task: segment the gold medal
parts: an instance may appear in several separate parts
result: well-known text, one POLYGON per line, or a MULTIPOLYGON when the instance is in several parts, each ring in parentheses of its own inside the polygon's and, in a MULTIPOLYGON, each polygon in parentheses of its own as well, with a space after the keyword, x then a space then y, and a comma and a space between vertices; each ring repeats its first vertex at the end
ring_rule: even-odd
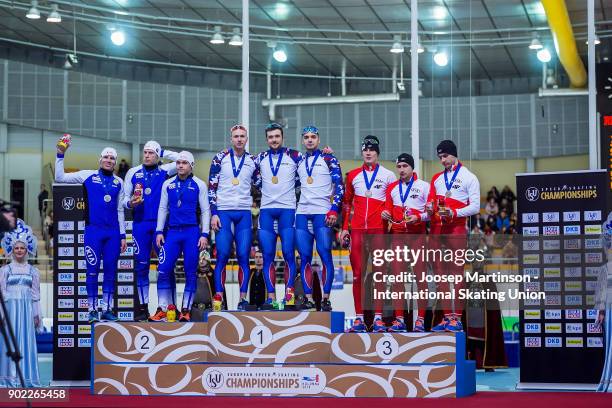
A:
POLYGON ((365 197, 370 197, 372 196, 372 192, 369 190, 367 190, 365 194, 367 196, 365 197))
POLYGON ((273 176, 272 179, 272 183, 274 184, 278 184, 279 180, 277 176, 273 176))
POLYGON ((107 193, 104 197, 104 201, 107 202, 107 203, 111 201, 111 196, 108 194, 107 193))
POLYGON ((445 197, 447 198, 451 197, 452 193, 451 190, 449 190, 445 193, 445 197))
POLYGON ((148 195, 150 195, 152 191, 151 188, 147 187, 145 190, 145 194, 148 195))
POLYGON ((313 182, 313 177, 309 176, 308 175, 307 182, 308 184, 312 184, 313 182))
POLYGON ((232 184, 235 186, 239 185, 239 179, 235 177, 232 180, 232 184))

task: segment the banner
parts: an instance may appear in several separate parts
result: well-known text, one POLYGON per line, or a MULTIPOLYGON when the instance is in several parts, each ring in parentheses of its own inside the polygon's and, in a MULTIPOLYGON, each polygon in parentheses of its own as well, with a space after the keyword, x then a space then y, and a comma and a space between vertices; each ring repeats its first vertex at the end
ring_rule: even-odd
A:
POLYGON ((607 175, 604 170, 553 173, 517 174, 518 219, 519 231, 522 235, 522 244, 519 248, 519 265, 521 273, 533 277, 530 288, 522 286, 521 290, 543 290, 546 296, 543 301, 520 301, 520 383, 533 383, 595 384, 599 382, 604 361, 604 351, 601 330, 594 323, 597 313, 593 308, 596 282, 605 260, 601 237, 602 224, 606 217, 607 175))
MULTIPOLYGON (((82 185, 59 185, 53 185, 54 209, 54 229, 55 233, 53 265, 54 274, 53 315, 53 381, 78 381, 90 379, 90 368, 91 326, 88 321, 88 310, 86 284, 86 264, 84 250, 84 237, 86 204, 82 185)), ((131 220, 126 225, 128 240, 128 250, 120 256, 117 275, 117 290, 114 302, 117 315, 120 320, 132 320, 134 315, 134 307, 137 303, 135 284, 133 250, 131 243, 131 220)), ((100 296, 103 276, 103 260, 98 278, 100 296)))

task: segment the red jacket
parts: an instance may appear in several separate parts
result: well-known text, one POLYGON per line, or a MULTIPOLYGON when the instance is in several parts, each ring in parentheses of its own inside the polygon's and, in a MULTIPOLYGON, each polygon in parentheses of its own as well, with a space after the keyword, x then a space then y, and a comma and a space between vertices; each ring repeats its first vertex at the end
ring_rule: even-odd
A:
POLYGON ((443 224, 465 225, 467 217, 474 215, 480 211, 480 186, 477 177, 459 162, 447 174, 447 179, 450 183, 454 172, 458 165, 462 165, 450 189, 450 197, 446 197, 447 189, 444 174, 446 170, 438 173, 433 176, 430 184, 430 190, 428 200, 433 205, 434 213, 430 223, 437 225, 442 224, 441 220, 437 213, 438 209, 438 200, 444 199, 446 208, 452 208, 453 216, 451 221, 445 220, 443 224))
MULTIPOLYGON (((428 198, 430 187, 428 182, 418 179, 416 173, 413 173, 413 184, 404 203, 402 203, 400 195, 400 184, 401 180, 397 180, 388 186, 386 194, 386 204, 385 209, 391 213, 394 221, 398 221, 403 220, 406 210, 410 211, 410 215, 417 215, 420 221, 414 224, 408 225, 403 222, 399 224, 395 223, 391 223, 391 230, 395 233, 407 233, 420 234, 426 232, 425 223, 428 219, 428 215, 425 211, 425 205, 428 198)), ((405 183, 402 188, 402 192, 406 194, 407 185, 405 183)))
POLYGON ((348 173, 345 185, 346 189, 343 201, 343 229, 348 231, 350 218, 350 229, 386 229, 386 224, 381 217, 381 213, 385 208, 386 194, 387 186, 396 180, 395 174, 381 165, 377 165, 378 171, 369 191, 372 194, 368 197, 365 179, 363 176, 363 170, 365 170, 368 180, 372 179, 376 166, 372 167, 364 165, 360 167, 352 170, 348 173), (352 209, 353 211, 352 219, 350 216, 352 209))

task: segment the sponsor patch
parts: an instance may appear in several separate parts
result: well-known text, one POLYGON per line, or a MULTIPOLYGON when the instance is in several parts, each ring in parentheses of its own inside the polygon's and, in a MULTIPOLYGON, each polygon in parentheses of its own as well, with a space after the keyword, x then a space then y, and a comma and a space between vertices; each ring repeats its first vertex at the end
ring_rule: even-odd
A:
POLYGON ((580 211, 570 211, 568 212, 563 212, 563 221, 566 222, 579 222, 580 220, 580 211))
POLYGON ((68 338, 64 338, 60 337, 59 339, 58 337, 58 347, 63 348, 70 348, 74 347, 74 338, 70 337, 68 338))
POLYGON ((545 347, 562 347, 562 338, 560 337, 546 337, 545 340, 545 347))
POLYGON ((544 223, 551 223, 556 222, 558 223, 560 219, 559 216, 559 212, 544 212, 542 215, 542 219, 544 223))

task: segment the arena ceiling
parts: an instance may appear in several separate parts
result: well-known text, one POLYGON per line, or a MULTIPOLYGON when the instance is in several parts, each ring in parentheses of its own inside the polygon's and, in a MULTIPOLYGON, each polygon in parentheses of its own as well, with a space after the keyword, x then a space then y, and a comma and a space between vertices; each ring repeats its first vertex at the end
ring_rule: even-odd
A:
MULTIPOLYGON (((76 31, 76 54, 100 56, 189 67, 211 67, 238 71, 241 66, 241 47, 228 45, 233 30, 241 28, 241 0, 136 0, 38 1, 41 19, 33 20, 25 17, 32 3, 26 0, 16 1, 0 0, 0 43, 11 48, 48 47, 60 55, 73 48, 73 35, 76 31), (117 46, 110 41, 111 29, 125 31, 125 45, 117 46), (57 4, 63 21, 54 24, 46 21, 52 4, 57 4), (225 39, 225 44, 211 44, 210 39, 218 24, 225 39)), ((403 62, 405 72, 409 72, 410 0, 250 0, 251 69, 301 75, 340 76, 344 63, 348 77, 390 77, 394 67, 403 62), (287 61, 281 64, 272 59, 271 40, 286 51, 287 61), (395 35, 399 35, 406 49, 403 54, 390 53, 395 35)), ((537 0, 419 0, 419 27, 421 43, 427 51, 419 55, 420 76, 424 78, 485 79, 534 77, 541 75, 541 64, 528 46, 536 31, 543 44, 551 49, 555 65, 554 48, 543 7, 537 0), (433 63, 433 51, 447 51, 449 64, 442 68, 433 63)), ((610 58, 610 37, 612 33, 612 1, 596 0, 596 31, 602 42, 597 46, 598 58, 610 58)), ((565 0, 577 40, 579 52, 586 62, 586 0, 565 0)))

